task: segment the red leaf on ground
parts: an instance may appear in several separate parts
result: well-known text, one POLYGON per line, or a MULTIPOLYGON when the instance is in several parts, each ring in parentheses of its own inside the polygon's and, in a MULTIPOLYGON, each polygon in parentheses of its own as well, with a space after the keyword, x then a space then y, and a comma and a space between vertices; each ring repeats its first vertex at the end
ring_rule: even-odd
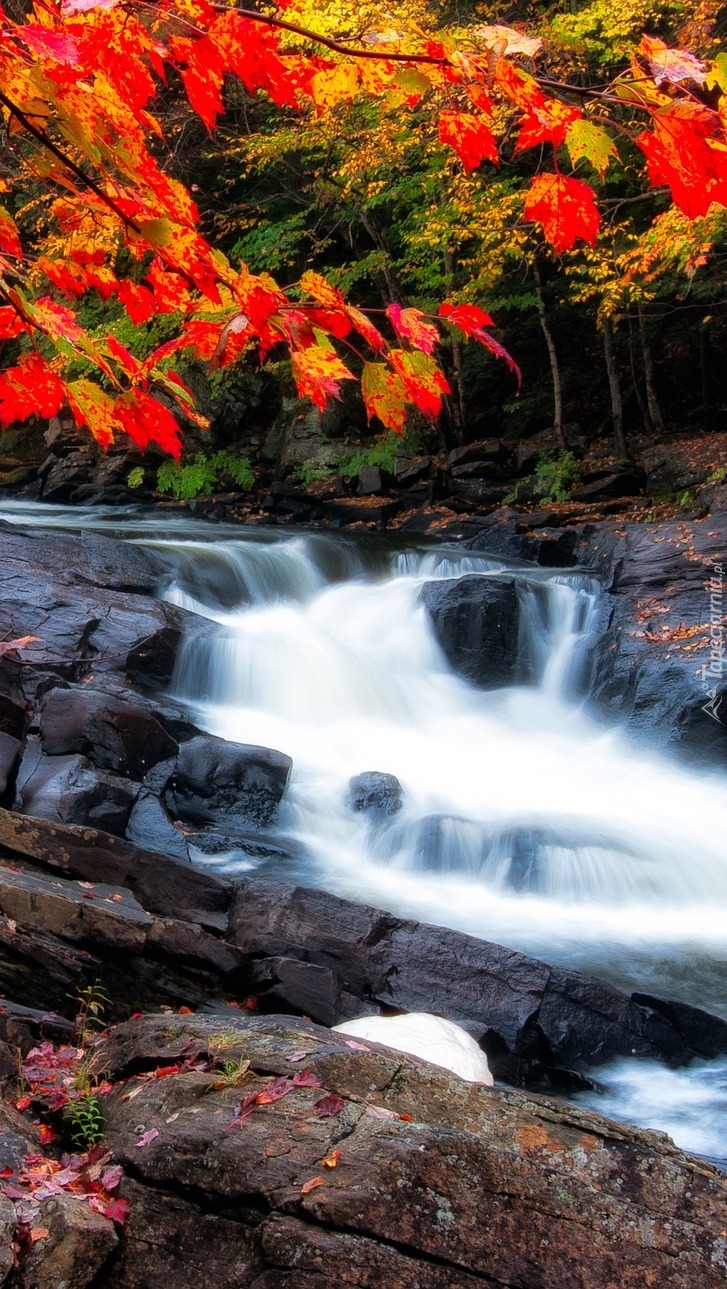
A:
POLYGON ((329 1094, 318 1101, 315 1105, 315 1109, 316 1117, 320 1119, 338 1116, 345 1107, 345 1101, 333 1094, 329 1094))

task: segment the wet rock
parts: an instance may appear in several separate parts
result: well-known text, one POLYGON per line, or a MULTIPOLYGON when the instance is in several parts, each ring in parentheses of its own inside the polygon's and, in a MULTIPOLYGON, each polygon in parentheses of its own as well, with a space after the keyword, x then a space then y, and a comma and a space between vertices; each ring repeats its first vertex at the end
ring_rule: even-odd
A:
POLYGON ((382 772, 368 771, 351 778, 349 782, 349 805, 356 812, 370 812, 383 817, 390 817, 399 812, 402 806, 402 788, 396 776, 382 772))
POLYGON ((129 815, 124 834, 128 841, 149 851, 155 851, 183 862, 189 862, 189 849, 185 833, 180 828, 176 827, 164 805, 153 793, 142 789, 129 815))
POLYGON ((282 753, 269 749, 227 742, 212 735, 201 735, 180 746, 172 778, 163 798, 172 817, 196 823, 216 822, 226 828, 232 823, 243 828, 251 826, 264 827, 273 821, 287 784, 292 764, 291 759, 282 753))
POLYGON ((380 494, 384 489, 381 471, 378 466, 363 466, 358 473, 358 493, 362 496, 380 494))
POLYGON ((18 761, 22 745, 20 741, 10 735, 0 731, 0 795, 4 793, 18 761))
POLYGON ((223 1038, 225 1059, 251 1062, 243 1087, 210 1089, 210 1074, 189 1072, 147 1082, 130 1103, 120 1088, 107 1097, 107 1138, 117 1158, 135 1174, 124 1193, 132 1203, 117 1259, 102 1276, 98 1289, 135 1289, 161 1281, 202 1289, 203 1234, 219 1289, 322 1289, 327 1284, 393 1289, 457 1289, 559 1286, 600 1289, 613 1284, 638 1289, 651 1282, 672 1289, 716 1289, 725 1282, 724 1180, 715 1170, 682 1154, 662 1135, 626 1127, 555 1101, 473 1085, 403 1054, 352 1040, 290 1017, 233 1019, 145 1017, 113 1030, 104 1047, 103 1058, 115 1080, 136 1068, 168 1065, 193 1048, 215 1052, 223 1038), (258 1105, 240 1126, 233 1124, 243 1095, 264 1091, 275 1075, 292 1079, 304 1062, 320 1086, 294 1086, 276 1103, 258 1105), (335 1113, 322 1118, 315 1108, 324 1097, 334 1098, 335 1113), (138 1150, 140 1126, 158 1136, 138 1150))
POLYGON ((0 1285, 4 1284, 14 1265, 12 1246, 17 1224, 16 1212, 13 1203, 3 1195, 0 1195, 0 1285))
MULTIPOLYGON (((495 1063, 504 1043, 508 1052, 523 1060, 523 1077, 528 1078, 527 1063, 578 1070, 620 1055, 640 1055, 679 1064, 727 1050, 727 1022, 699 1011, 687 1022, 677 1008, 670 1015, 663 1004, 641 1002, 602 982, 577 972, 553 967, 515 951, 450 930, 403 919, 317 891, 244 878, 237 882, 228 938, 259 963, 255 970, 262 973, 270 959, 295 957, 333 972, 340 990, 378 1008, 433 1012, 463 1025, 479 1039, 495 1063)), ((315 994, 287 1002, 318 1021, 315 994)), ((327 999, 335 997, 335 987, 329 981, 327 999)))
POLYGON ((118 1238, 112 1222, 90 1208, 88 1204, 71 1195, 59 1194, 42 1201, 37 1225, 46 1229, 49 1234, 33 1244, 27 1255, 23 1257, 13 1282, 17 1289, 87 1289, 108 1259, 117 1244, 118 1238))
POLYGON ((128 890, 101 883, 83 883, 48 876, 29 870, 0 866, 0 910, 5 917, 28 928, 69 940, 99 944, 114 950, 134 951, 143 948, 153 920, 128 890))
POLYGON ((181 918, 218 932, 226 929, 228 911, 232 897, 232 887, 230 883, 212 874, 202 873, 167 856, 162 863, 158 854, 94 829, 62 825, 0 809, 0 845, 6 853, 17 855, 59 872, 88 881, 102 881, 130 888, 148 911, 181 918))
POLYGON ((96 767, 109 770, 140 780, 154 764, 175 755, 178 746, 151 712, 136 704, 131 696, 125 700, 116 695, 78 687, 64 689, 57 686, 44 700, 40 717, 42 746, 46 754, 56 756, 75 752, 91 758, 96 767))
POLYGON ((632 497, 640 495, 643 490, 645 479, 644 472, 636 470, 627 470, 623 471, 601 472, 598 477, 592 479, 570 492, 570 499, 575 502, 597 500, 603 498, 615 498, 632 497))
POLYGON ((422 589, 421 600, 430 618, 436 639, 453 669, 476 685, 489 688, 512 684, 516 678, 519 622, 518 596, 514 579, 505 577, 465 576, 461 578, 426 583, 422 589))
POLYGON ((471 443, 450 452, 447 459, 447 465, 453 471, 465 465, 484 463, 495 463, 502 462, 507 459, 508 455, 507 449, 500 439, 489 439, 471 443))
POLYGON ((123 837, 138 794, 138 788, 121 777, 97 770, 87 758, 78 755, 46 756, 41 750, 37 739, 31 737, 26 744, 16 781, 16 809, 33 816, 63 823, 89 825, 123 837))

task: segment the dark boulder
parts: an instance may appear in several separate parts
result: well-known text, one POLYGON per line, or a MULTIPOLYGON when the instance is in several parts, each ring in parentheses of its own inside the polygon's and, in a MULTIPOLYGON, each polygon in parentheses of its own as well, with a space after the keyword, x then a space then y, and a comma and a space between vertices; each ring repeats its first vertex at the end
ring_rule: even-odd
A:
POLYGON ((65 688, 56 687, 45 698, 40 716, 42 746, 47 755, 56 756, 76 752, 89 757, 98 768, 110 770, 140 781, 156 762, 172 757, 176 753, 177 744, 153 715, 135 702, 131 696, 125 700, 116 695, 85 687, 65 688))
POLYGON ((349 805, 355 811, 375 814, 384 817, 390 817, 400 811, 402 804, 402 788, 396 776, 384 772, 367 771, 351 778, 349 782, 349 805))
MULTIPOLYGON (((638 1055, 677 1064, 727 1051, 727 1022, 690 1008, 688 1024, 678 1006, 671 1014, 662 1003, 641 1002, 596 979, 454 931, 407 920, 318 891, 270 883, 254 878, 237 881, 229 938, 258 963, 257 972, 275 971, 269 960, 296 957, 334 973, 341 993, 354 995, 372 1007, 436 1012, 463 1025, 482 1040, 497 1074, 503 1042, 508 1052, 523 1060, 526 1079, 528 1062, 548 1068, 587 1067, 620 1055, 638 1055)), ((315 1020, 316 997, 312 995, 302 1009, 315 1020)), ((285 981, 277 979, 277 996, 285 1002, 285 981)), ((301 1007, 300 994, 288 999, 290 1007, 301 1007)), ((329 982, 328 1000, 336 993, 329 982)))
POLYGON ((17 765, 22 745, 19 740, 6 733, 0 731, 0 796, 5 792, 14 770, 17 765))
POLYGON ((139 791, 137 787, 122 777, 98 770, 88 759, 80 755, 46 756, 41 750, 38 740, 33 737, 27 741, 16 779, 16 809, 30 815, 63 823, 90 825, 119 836, 123 836, 139 791))
POLYGON ((128 819, 124 834, 128 841, 149 851, 156 851, 184 862, 189 862, 189 852, 187 840, 184 832, 175 826, 164 805, 154 793, 141 789, 128 819))
POLYGON ((512 684, 516 680, 519 624, 519 609, 517 588, 513 578, 468 575, 461 578, 426 583, 422 589, 421 600, 430 619, 435 636, 448 661, 455 671, 477 685, 488 688, 512 684))
POLYGON ((164 795, 165 804, 172 817, 196 823, 215 822, 228 829, 233 824, 246 828, 267 826, 273 821, 288 781, 292 764, 289 757, 274 750, 229 742, 211 735, 200 735, 180 747, 172 777, 164 795))

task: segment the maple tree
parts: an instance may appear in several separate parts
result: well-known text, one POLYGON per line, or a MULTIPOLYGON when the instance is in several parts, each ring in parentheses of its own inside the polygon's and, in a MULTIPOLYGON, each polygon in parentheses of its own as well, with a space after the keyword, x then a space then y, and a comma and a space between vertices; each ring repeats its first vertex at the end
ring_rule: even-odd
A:
POLYGON ((498 24, 438 31, 400 13, 395 27, 374 17, 358 20, 356 38, 328 34, 306 0, 263 11, 238 9, 200 0, 39 0, 19 22, 4 11, 0 44, 0 101, 13 163, 1 187, 10 194, 0 212, 0 339, 21 349, 0 376, 0 424, 54 414, 65 404, 105 447, 121 429, 143 448, 154 441, 176 456, 181 446, 175 408, 200 421, 191 392, 173 366, 180 351, 191 351, 216 371, 253 352, 262 360, 281 346, 289 351, 297 390, 320 408, 341 393, 342 383, 359 375, 367 413, 401 433, 409 405, 436 417, 450 386, 435 354, 441 333, 470 338, 516 367, 491 330, 492 320, 480 306, 451 297, 430 313, 393 302, 380 319, 350 303, 334 283, 310 268, 287 286, 232 261, 200 231, 199 213, 191 192, 174 175, 160 114, 151 110, 166 83, 180 84, 192 109, 210 131, 225 109, 225 82, 235 77, 250 94, 263 93, 283 112, 332 124, 361 99, 382 104, 387 112, 427 116, 424 145, 446 150, 466 180, 522 152, 538 156, 527 187, 518 197, 520 222, 534 227, 557 254, 597 242, 600 224, 597 184, 625 149, 631 166, 640 155, 648 185, 668 188, 675 207, 690 221, 727 205, 727 61, 723 55, 703 59, 646 34, 612 77, 589 87, 547 69, 541 37, 498 24), (89 291, 123 306, 133 324, 169 314, 175 333, 140 360, 112 332, 92 332, 80 323, 78 304, 89 291), (45 229, 38 237, 23 228, 21 193, 30 183, 44 194, 45 229), (571 172, 583 161, 594 171, 595 184, 571 172), (73 374, 80 359, 93 376, 73 374))

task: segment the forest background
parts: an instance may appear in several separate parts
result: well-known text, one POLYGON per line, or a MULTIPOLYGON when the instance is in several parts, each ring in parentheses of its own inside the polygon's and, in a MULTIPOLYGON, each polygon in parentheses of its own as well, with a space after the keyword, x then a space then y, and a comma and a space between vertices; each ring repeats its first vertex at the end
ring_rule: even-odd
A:
MULTIPOLYGON (((317 273, 377 323, 391 304, 435 317, 443 300, 480 307, 495 320, 497 340, 522 370, 521 388, 510 362, 499 362, 455 328, 446 333, 439 358, 450 389, 436 433, 417 415, 409 419, 409 446, 445 449, 493 434, 515 442, 541 436, 562 452, 608 436, 617 459, 629 455, 629 436, 722 429, 727 408, 727 293, 726 288, 727 210, 717 201, 696 218, 672 202, 668 187, 646 185, 642 155, 623 129, 618 150, 591 109, 586 134, 568 137, 569 163, 595 191, 602 219, 596 240, 544 238, 542 228, 525 214, 526 194, 550 146, 502 147, 498 165, 448 138, 415 69, 406 69, 392 92, 339 94, 300 113, 253 91, 237 78, 224 78, 224 107, 213 129, 191 106, 178 76, 170 75, 154 108, 170 145, 161 164, 166 174, 185 183, 199 208, 202 233, 229 261, 287 284, 317 273)), ((500 23, 541 44, 548 77, 572 99, 625 73, 644 34, 707 60, 727 80, 725 8, 711 0, 596 0, 592 3, 490 5, 457 0, 406 0, 387 10, 347 0, 296 0, 282 10, 286 18, 335 41, 390 50, 417 32, 430 41, 444 27, 463 49, 477 44, 478 32, 500 23)), ((214 429, 210 447, 248 454, 296 394, 289 355, 275 353, 265 366, 248 357, 228 366, 187 349, 175 355, 175 365, 214 429)), ((172 306, 161 312, 137 289, 120 293, 72 291, 78 322, 91 338, 112 335, 137 364, 146 362, 179 332, 180 315, 172 306)), ((13 219, 25 241, 41 251, 41 270, 27 279, 28 299, 47 291, 63 300, 69 282, 47 270, 61 255, 68 229, 55 230, 46 176, 19 181, 11 130, 0 173, 13 219)), ((331 433, 351 444, 380 434, 383 426, 367 419, 357 387, 345 385, 341 414, 331 420, 331 433)), ((5 335, 1 363, 10 368, 29 345, 23 335, 5 335)), ((78 350, 70 356, 70 376, 83 383, 98 364, 78 350)), ((186 424, 190 452, 204 443, 192 420, 186 424)), ((676 87, 689 73, 668 78, 676 87)))

